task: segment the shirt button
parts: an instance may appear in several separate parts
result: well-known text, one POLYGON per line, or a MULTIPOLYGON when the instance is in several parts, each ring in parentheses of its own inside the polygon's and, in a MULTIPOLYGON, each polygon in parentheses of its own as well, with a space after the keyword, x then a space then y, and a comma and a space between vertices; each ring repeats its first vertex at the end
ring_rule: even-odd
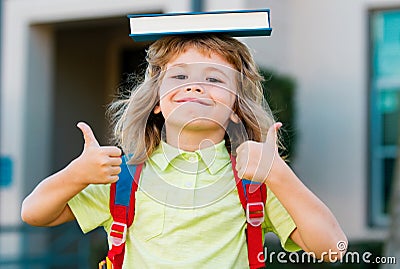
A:
POLYGON ((194 156, 190 156, 192 157, 189 157, 189 161, 192 162, 194 162, 198 159, 194 156))
POLYGON ((185 184, 185 187, 189 188, 192 187, 192 183, 190 182, 185 182, 184 186, 185 184))

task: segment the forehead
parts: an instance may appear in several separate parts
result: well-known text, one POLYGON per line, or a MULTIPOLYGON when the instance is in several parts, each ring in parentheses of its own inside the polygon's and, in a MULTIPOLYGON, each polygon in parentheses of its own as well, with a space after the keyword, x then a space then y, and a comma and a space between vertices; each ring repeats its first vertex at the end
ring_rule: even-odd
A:
POLYGON ((174 66, 178 66, 183 64, 198 63, 208 63, 226 67, 230 69, 235 69, 225 58, 218 54, 213 52, 204 52, 199 50, 195 48, 188 48, 188 49, 172 58, 167 64, 166 68, 168 69, 174 66))

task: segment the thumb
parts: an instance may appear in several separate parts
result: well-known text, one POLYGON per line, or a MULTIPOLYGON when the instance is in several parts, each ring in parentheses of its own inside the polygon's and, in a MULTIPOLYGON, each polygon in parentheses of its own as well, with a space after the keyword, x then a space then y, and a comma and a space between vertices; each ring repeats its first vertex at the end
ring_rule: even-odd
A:
POLYGON ((95 137, 93 132, 89 125, 83 122, 79 122, 77 125, 78 128, 82 131, 84 138, 85 144, 85 148, 90 146, 101 147, 95 137))
POLYGON ((277 138, 277 134, 278 130, 282 127, 282 123, 281 122, 277 122, 270 126, 270 128, 268 130, 267 135, 266 142, 272 142, 276 143, 277 138))
POLYGON ((273 124, 272 123, 271 127, 269 127, 267 135, 267 137, 273 137, 275 138, 278 132, 278 131, 282 126, 282 122, 277 122, 273 124))

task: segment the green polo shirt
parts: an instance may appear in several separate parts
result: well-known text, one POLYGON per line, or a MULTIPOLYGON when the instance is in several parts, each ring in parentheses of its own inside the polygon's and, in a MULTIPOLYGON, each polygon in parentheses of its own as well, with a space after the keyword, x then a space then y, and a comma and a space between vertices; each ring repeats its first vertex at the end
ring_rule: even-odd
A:
MULTIPOLYGON (((145 163, 136 197, 136 209, 134 222, 128 231, 124 264, 123 269, 134 268, 248 268, 248 262, 245 230, 246 226, 246 219, 237 191, 229 155, 223 141, 214 146, 193 152, 182 151, 162 142, 145 163)), ((69 201, 69 205, 84 233, 88 232, 102 225, 108 234, 112 221, 109 209, 109 199, 110 185, 91 185, 69 201)), ((266 232, 273 232, 278 235, 284 248, 289 251, 299 250, 298 246, 288 237, 296 226, 287 212, 272 192, 268 190, 265 221, 262 225, 266 232)))

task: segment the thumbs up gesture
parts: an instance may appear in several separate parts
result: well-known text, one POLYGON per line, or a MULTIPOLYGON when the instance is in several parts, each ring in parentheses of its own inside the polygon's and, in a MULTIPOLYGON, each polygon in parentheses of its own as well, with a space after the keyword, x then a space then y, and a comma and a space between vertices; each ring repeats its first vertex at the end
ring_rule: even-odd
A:
POLYGON ((81 183, 88 184, 104 184, 116 182, 118 179, 118 175, 121 171, 120 166, 122 162, 121 157, 122 152, 118 147, 110 146, 100 146, 94 135, 94 134, 89 125, 83 122, 78 122, 77 127, 83 132, 84 142, 84 146, 83 151, 80 156, 71 163, 74 170, 77 174, 81 183))
POLYGON ((275 165, 278 160, 281 160, 278 152, 278 148, 276 143, 277 137, 277 131, 282 125, 282 123, 274 123, 269 129, 267 135, 266 141, 264 142, 247 141, 241 144, 236 150, 237 154, 236 161, 236 169, 240 178, 251 180, 258 182, 265 182, 272 171, 276 167, 275 165))

